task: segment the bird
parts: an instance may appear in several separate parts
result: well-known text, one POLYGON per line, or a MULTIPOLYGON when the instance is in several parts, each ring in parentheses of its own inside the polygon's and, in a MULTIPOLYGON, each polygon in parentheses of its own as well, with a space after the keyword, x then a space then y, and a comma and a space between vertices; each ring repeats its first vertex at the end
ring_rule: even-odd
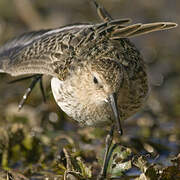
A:
POLYGON ((105 9, 94 0, 93 1, 96 7, 98 14, 102 21, 96 24, 88 23, 82 23, 51 29, 28 32, 21 35, 9 41, 0 48, 0 72, 10 74, 11 76, 30 75, 35 78, 34 84, 45 75, 51 76, 51 87, 54 98, 59 107, 69 116, 78 122, 82 126, 102 127, 111 126, 112 128, 106 139, 106 148, 103 166, 100 179, 105 177, 107 168, 109 150, 112 142, 113 131, 115 127, 119 134, 123 134, 121 122, 138 112, 144 104, 149 94, 149 85, 146 65, 142 56, 139 51, 129 38, 146 34, 151 32, 165 30, 177 27, 177 24, 172 22, 158 22, 145 24, 139 23, 129 25, 131 19, 113 19, 105 9))

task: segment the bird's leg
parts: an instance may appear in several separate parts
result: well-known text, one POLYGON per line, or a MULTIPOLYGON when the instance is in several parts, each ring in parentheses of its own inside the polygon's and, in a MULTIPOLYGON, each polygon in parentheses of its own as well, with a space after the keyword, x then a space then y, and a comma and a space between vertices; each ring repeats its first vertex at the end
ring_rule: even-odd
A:
POLYGON ((13 83, 24 80, 31 78, 33 78, 33 80, 30 85, 26 90, 24 95, 23 96, 23 97, 20 102, 18 106, 19 111, 21 108, 22 110, 22 108, 25 103, 25 102, 30 95, 30 94, 38 81, 40 81, 40 88, 43 98, 43 99, 45 103, 46 99, 43 86, 42 79, 42 75, 33 75, 31 76, 25 77, 11 81, 8 83, 13 83))
POLYGON ((108 165, 110 158, 112 153, 111 152, 109 156, 110 149, 112 142, 113 139, 114 125, 113 125, 110 131, 106 137, 105 145, 106 144, 105 150, 105 154, 104 156, 102 169, 98 178, 98 180, 103 180, 106 176, 108 165))
POLYGON ((107 9, 104 9, 104 7, 98 4, 96 0, 92 0, 96 7, 98 15, 102 21, 106 22, 112 20, 112 18, 110 14, 105 10, 107 9))
POLYGON ((40 81, 40 88, 42 96, 44 102, 46 102, 46 98, 44 88, 42 79, 42 75, 41 74, 40 81))
POLYGON ((44 101, 46 98, 45 99, 44 89, 42 83, 42 75, 35 75, 35 78, 34 76, 33 80, 30 85, 26 90, 24 95, 23 96, 23 97, 20 102, 18 106, 18 109, 21 110, 23 106, 25 103, 25 102, 30 95, 30 94, 38 81, 40 81, 40 87, 44 101))

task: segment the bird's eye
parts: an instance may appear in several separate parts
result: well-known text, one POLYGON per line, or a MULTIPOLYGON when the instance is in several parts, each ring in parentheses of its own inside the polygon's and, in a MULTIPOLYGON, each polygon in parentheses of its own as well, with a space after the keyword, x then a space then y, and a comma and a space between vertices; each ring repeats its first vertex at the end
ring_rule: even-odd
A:
POLYGON ((93 81, 96 85, 98 82, 97 78, 95 77, 94 76, 93 81))

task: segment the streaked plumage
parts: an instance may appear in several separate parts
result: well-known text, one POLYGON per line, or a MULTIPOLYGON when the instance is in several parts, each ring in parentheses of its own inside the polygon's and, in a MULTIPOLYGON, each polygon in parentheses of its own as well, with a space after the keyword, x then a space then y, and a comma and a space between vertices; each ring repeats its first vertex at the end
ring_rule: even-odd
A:
MULTIPOLYGON (((130 19, 121 19, 113 20, 109 13, 94 0, 92 0, 96 6, 99 16, 105 22, 97 24, 81 24, 71 25, 55 29, 43 30, 26 33, 8 42, 0 48, 0 72, 7 73, 13 76, 32 74, 38 75, 31 84, 30 91, 44 74, 52 76, 51 85, 53 94, 56 101, 63 111, 82 125, 95 126, 108 124, 112 125, 112 130, 106 139, 106 149, 102 171, 99 179, 104 179, 106 176, 106 172, 108 164, 108 156, 112 140, 115 119, 119 134, 122 134, 122 130, 120 120, 124 120, 137 112, 144 103, 149 91, 149 87, 145 64, 142 57, 137 49, 128 39, 128 38, 145 34, 155 31, 165 30, 176 27, 177 23, 166 22, 143 24, 140 23, 126 26, 125 24, 129 23, 130 19)), ((43 93, 42 81, 40 81, 41 88, 43 93)), ((25 99, 23 99, 20 105, 21 108, 25 99)))
POLYGON ((101 99, 104 103, 95 102, 90 100, 86 101, 85 95, 92 90, 89 96, 95 97, 95 101, 98 101, 98 96, 95 89, 90 88, 93 84, 93 73, 101 77, 102 84, 111 87, 111 93, 118 90, 118 103, 121 119, 126 119, 137 111, 141 106, 148 93, 148 83, 145 65, 143 60, 139 52, 131 42, 126 38, 145 34, 154 31, 163 30, 175 27, 176 23, 165 23, 137 24, 126 26, 127 20, 112 20, 98 24, 88 24, 72 25, 50 30, 43 30, 26 33, 10 41, 0 49, 0 70, 13 76, 28 74, 42 74, 51 75, 59 80, 52 80, 52 89, 55 96, 55 99, 62 109, 70 116, 86 125, 96 125, 102 122, 107 122, 111 123, 110 119, 113 119, 109 105, 105 101, 108 97, 107 95, 101 99), (92 75, 85 82, 86 73, 92 75), (57 86, 61 87, 60 92, 56 92, 58 88, 57 86), (80 80, 84 89, 81 89, 80 80), (75 96, 80 95, 79 99, 75 96), (56 86, 54 82, 58 83, 56 86), (54 85, 56 88, 53 90, 54 85))
MULTIPOLYGON (((164 30, 176 27, 176 23, 165 22, 145 24, 140 23, 126 26, 124 25, 130 21, 129 19, 121 19, 113 20, 109 13, 94 0, 93 1, 96 6, 100 18, 105 22, 97 24, 79 24, 66 26, 55 29, 43 30, 26 33, 6 43, 0 50, 0 71, 15 76, 27 74, 44 74, 53 76, 51 84, 54 97, 59 106, 70 116, 84 125, 90 125, 92 126, 104 124, 111 124, 115 114, 119 130, 121 129, 119 119, 125 119, 137 112, 145 100, 149 90, 148 79, 144 62, 139 52, 136 48, 127 38, 144 34, 155 31, 164 30), (114 106, 112 110, 109 105, 114 106)), ((35 82, 42 76, 38 76, 35 82)))

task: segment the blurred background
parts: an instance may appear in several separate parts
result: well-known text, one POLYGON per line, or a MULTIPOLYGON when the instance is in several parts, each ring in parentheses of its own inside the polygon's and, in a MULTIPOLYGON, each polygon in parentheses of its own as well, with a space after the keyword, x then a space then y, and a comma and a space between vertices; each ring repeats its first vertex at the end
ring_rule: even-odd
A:
MULTIPOLYGON (((50 162, 54 162, 54 158, 66 142, 61 143, 59 139, 63 139, 72 145, 76 146, 76 149, 81 150, 85 152, 83 156, 88 163, 92 164, 104 146, 104 138, 106 134, 106 128, 103 130, 95 130, 91 128, 80 128, 64 114, 56 104, 51 93, 49 77, 43 77, 47 100, 44 104, 38 83, 27 101, 22 110, 18 112, 18 105, 26 89, 30 84, 32 80, 27 80, 8 85, 8 82, 16 78, 4 74, 0 74, 0 156, 1 166, 5 168, 9 167, 14 169, 22 168, 25 173, 23 166, 29 163, 40 164, 50 162), (88 149, 88 155, 85 153, 88 149), (78 145, 74 142, 79 142, 78 145)), ((169 158, 177 155, 180 149, 180 46, 180 27, 170 30, 161 32, 157 32, 131 39, 142 54, 148 67, 150 81, 152 90, 144 109, 133 117, 123 123, 124 131, 124 135, 121 140, 123 145, 130 147, 134 153, 139 152, 143 154, 147 152, 156 154, 156 162, 161 163, 165 166, 170 164, 169 158)), ((0 0, 0 45, 3 45, 7 40, 24 32, 41 29, 53 28, 75 23, 83 22, 96 23, 100 22, 93 3, 87 0, 0 0)), ((170 1, 166 0, 134 0, 99 0, 98 2, 104 6, 113 18, 131 18, 134 23, 148 23, 162 21, 168 21, 180 24, 180 0, 174 0, 170 1)))

